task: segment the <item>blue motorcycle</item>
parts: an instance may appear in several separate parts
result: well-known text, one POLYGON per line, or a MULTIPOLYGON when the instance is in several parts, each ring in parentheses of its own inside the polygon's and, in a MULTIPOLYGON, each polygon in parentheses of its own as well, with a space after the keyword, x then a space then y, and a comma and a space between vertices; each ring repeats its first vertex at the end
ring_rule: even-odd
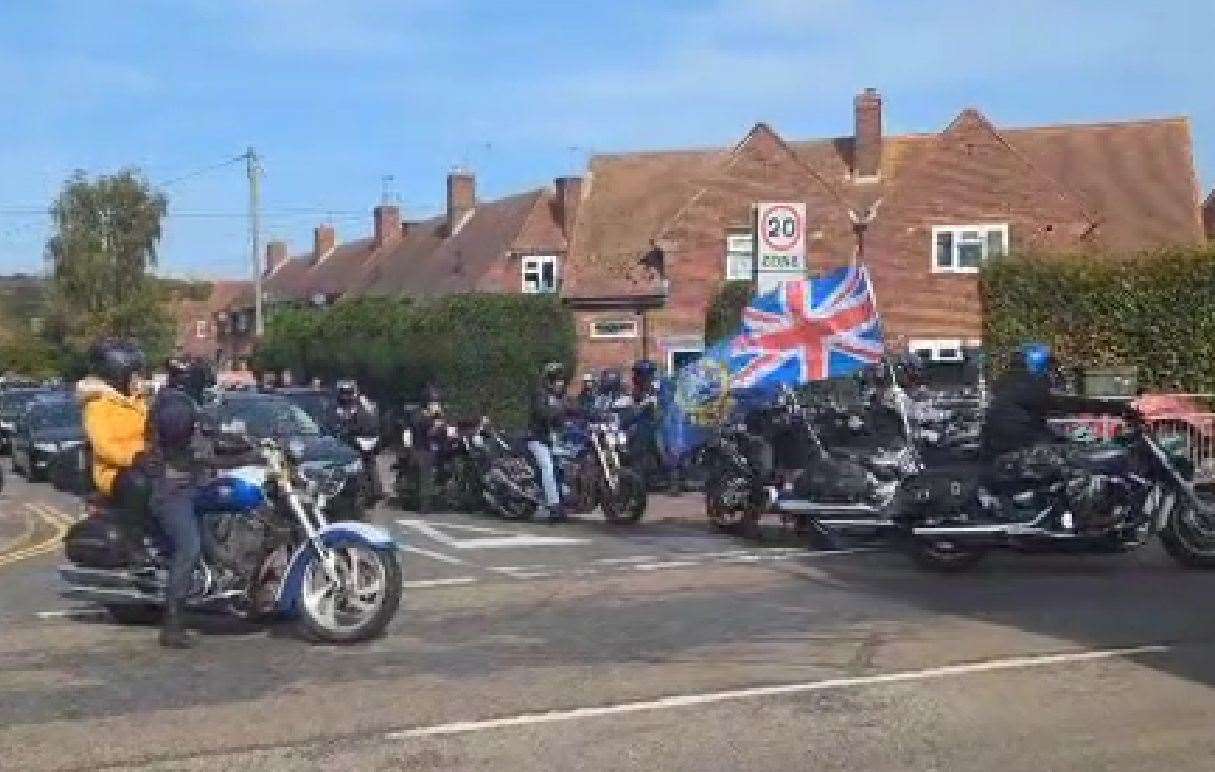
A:
POLYGON ((605 413, 585 422, 568 422, 552 446, 557 481, 562 500, 570 512, 586 514, 599 507, 609 523, 636 523, 643 517, 648 503, 647 491, 641 475, 630 466, 627 451, 628 439, 615 414, 605 413))
MULTIPOLYGON (((203 538, 203 555, 196 567, 187 606, 232 612, 253 620, 277 613, 296 619, 304 635, 324 643, 351 643, 379 636, 398 611, 402 592, 402 571, 397 543, 386 530, 360 522, 328 523, 324 513, 329 500, 338 494, 345 480, 341 469, 306 477, 291 454, 269 440, 262 445, 266 464, 226 470, 198 490, 195 502, 203 538)), ((153 622, 162 612, 169 551, 164 535, 146 525, 150 521, 93 499, 87 506, 88 517, 72 528, 64 539, 69 564, 59 567, 64 597, 100 603, 121 623, 153 622)))

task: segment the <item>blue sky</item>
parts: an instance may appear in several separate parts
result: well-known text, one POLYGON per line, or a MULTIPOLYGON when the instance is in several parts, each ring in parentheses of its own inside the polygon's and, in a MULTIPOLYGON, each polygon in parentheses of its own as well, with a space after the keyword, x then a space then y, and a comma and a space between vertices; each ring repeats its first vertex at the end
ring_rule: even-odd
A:
MULTIPOLYGON (((286 238, 300 251, 311 246, 311 227, 324 218, 335 222, 340 238, 365 234, 387 174, 409 217, 435 213, 443 202, 445 173, 460 163, 476 170, 480 194, 491 197, 544 184, 557 175, 580 172, 591 152, 730 144, 761 119, 794 138, 841 135, 851 132, 851 96, 862 86, 877 86, 885 96, 887 132, 940 130, 963 106, 978 106, 1000 126, 1191 115, 1203 190, 1215 183, 1215 102, 1210 85, 1215 3, 1206 1, 1004 2, 852 2, 848 0, 763 0, 712 2, 491 2, 355 0, 7 0, 0 9, 0 137, 0 272, 39 270, 48 221, 42 213, 72 169, 100 173, 135 164, 154 181, 169 180, 232 157, 253 144, 264 157, 265 238, 286 238)), ((162 271, 176 275, 223 278, 248 275, 244 168, 233 164, 168 186, 171 208, 161 252, 162 271)))

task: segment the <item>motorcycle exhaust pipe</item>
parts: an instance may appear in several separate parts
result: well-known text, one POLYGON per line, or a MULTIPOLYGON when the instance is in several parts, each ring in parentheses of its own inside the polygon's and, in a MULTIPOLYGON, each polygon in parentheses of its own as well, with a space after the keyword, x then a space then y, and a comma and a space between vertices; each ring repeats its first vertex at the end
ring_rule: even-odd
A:
POLYGON ((880 510, 868 504, 844 504, 822 503, 805 500, 781 500, 777 499, 776 507, 779 511, 794 514, 829 514, 852 515, 872 515, 876 516, 880 514, 880 510))
POLYGON ((132 588, 117 588, 68 586, 60 591, 59 595, 66 599, 104 604, 149 604, 156 605, 165 603, 162 595, 143 592, 132 588))

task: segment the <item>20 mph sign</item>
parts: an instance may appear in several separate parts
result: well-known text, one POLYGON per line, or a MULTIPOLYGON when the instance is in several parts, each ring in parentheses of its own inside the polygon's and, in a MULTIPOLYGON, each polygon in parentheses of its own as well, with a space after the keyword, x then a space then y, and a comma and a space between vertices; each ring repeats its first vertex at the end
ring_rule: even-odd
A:
POLYGON ((785 280, 805 278, 806 207, 805 203, 761 203, 756 207, 757 259, 757 288, 760 293, 769 292, 785 280))

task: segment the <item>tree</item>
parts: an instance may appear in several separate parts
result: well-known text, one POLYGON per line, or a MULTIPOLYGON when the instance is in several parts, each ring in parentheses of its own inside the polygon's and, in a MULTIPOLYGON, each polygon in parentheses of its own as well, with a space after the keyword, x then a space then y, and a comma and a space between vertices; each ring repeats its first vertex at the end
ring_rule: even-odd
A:
POLYGON ((150 351, 166 350, 173 336, 173 321, 161 302, 161 293, 148 271, 157 264, 157 246, 161 236, 161 221, 167 210, 167 198, 153 189, 136 170, 125 170, 113 175, 102 175, 92 180, 79 171, 66 181, 52 209, 56 231, 45 246, 54 270, 51 292, 52 320, 50 332, 60 343, 79 350, 101 334, 138 338, 150 351))

